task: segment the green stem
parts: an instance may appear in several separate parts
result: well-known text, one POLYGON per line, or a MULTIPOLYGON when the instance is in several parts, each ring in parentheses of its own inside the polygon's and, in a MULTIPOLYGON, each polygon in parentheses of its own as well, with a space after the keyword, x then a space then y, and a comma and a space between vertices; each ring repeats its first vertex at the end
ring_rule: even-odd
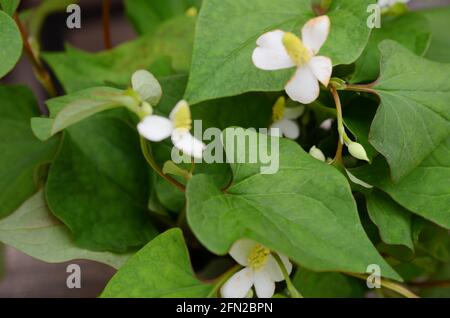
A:
POLYGON ((214 286, 210 293, 208 294, 207 298, 211 298, 218 297, 218 293, 223 284, 242 268, 242 266, 238 264, 237 264, 228 270, 223 274, 217 278, 217 281, 214 286))
MULTIPOLYGON (((403 286, 394 282, 380 278, 381 286, 382 286, 399 294, 407 298, 421 298, 403 286)), ((347 274, 347 275, 362 279, 363 280, 367 280, 367 275, 352 273, 344 273, 347 274)))
POLYGON ((272 253, 272 255, 276 261, 281 270, 287 285, 290 295, 291 298, 303 298, 303 297, 293 284, 290 278, 286 268, 280 257, 277 253, 272 253))
POLYGON ((336 153, 333 162, 340 163, 342 162, 343 144, 344 141, 346 137, 344 124, 343 117, 342 107, 339 95, 337 91, 336 87, 332 86, 331 87, 330 89, 333 96, 335 102, 336 108, 337 123, 339 136, 338 144, 336 153))
POLYGON ((185 186, 170 176, 163 173, 162 169, 158 166, 153 157, 151 153, 146 140, 142 137, 140 137, 140 143, 142 152, 147 162, 152 168, 156 173, 179 189, 180 191, 185 192, 185 186))
POLYGON ((362 84, 358 85, 346 84, 344 89, 347 90, 352 91, 369 93, 373 94, 378 95, 378 94, 373 88, 374 83, 370 84, 362 84))

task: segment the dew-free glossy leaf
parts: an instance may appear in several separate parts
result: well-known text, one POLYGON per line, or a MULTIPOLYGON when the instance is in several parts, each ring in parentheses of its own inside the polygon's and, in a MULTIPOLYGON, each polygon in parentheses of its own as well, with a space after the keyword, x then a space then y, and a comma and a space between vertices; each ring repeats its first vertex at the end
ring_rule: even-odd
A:
POLYGON ((355 72, 351 79, 352 83, 367 82, 376 80, 379 74, 380 60, 380 52, 377 47, 382 41, 388 39, 393 40, 401 44, 413 52, 417 55, 422 56, 426 51, 430 42, 431 32, 429 22, 422 14, 415 12, 409 12, 406 14, 394 17, 383 16, 382 21, 381 28, 375 28, 372 32, 369 42, 360 58, 356 61, 355 72))
MULTIPOLYGON (((197 238, 211 251, 218 254, 225 254, 236 240, 247 237, 286 255, 306 268, 319 271, 334 271, 365 272, 368 264, 380 264, 384 276, 396 279, 400 278, 380 256, 365 234, 358 216, 356 205, 345 177, 332 167, 313 158, 292 141, 280 139, 279 156, 280 164, 277 174, 266 175, 260 174, 261 163, 251 164, 231 163, 234 176, 233 184, 223 193, 208 176, 202 175, 194 176, 189 182, 187 188, 188 209, 187 214, 188 222, 197 238)), ((244 152, 238 153, 233 162, 241 160, 250 152, 255 153, 258 146, 255 142, 247 143, 244 152)), ((257 137, 255 132, 247 132, 250 139, 257 137)), ((237 135, 244 139, 243 131, 237 135)), ((225 145, 227 139, 225 131, 225 145)))
POLYGON ((411 218, 410 212, 405 209, 384 193, 378 190, 374 190, 370 194, 366 195, 368 213, 371 219, 378 227, 381 238, 386 244, 395 245, 404 245, 412 250, 414 249, 413 240, 411 218))
POLYGON ((19 207, 21 203, 36 191, 40 181, 37 177, 37 171, 40 166, 51 161, 56 151, 59 139, 55 138, 45 143, 40 142, 33 134, 30 128, 30 118, 38 115, 38 105, 32 93, 28 88, 20 86, 0 86, 0 201, 0 218, 9 214, 19 207))
POLYGON ((109 112, 95 116, 76 124, 65 131, 63 143, 57 157, 51 167, 46 188, 49 209, 70 228, 78 246, 93 250, 121 252, 144 245, 157 233, 151 222, 147 207, 149 190, 147 166, 140 152, 137 134, 127 121, 109 112))
POLYGON ((22 252, 35 258, 50 263, 58 263, 78 259, 84 259, 91 260, 107 264, 117 269, 120 268, 130 255, 126 254, 115 254, 108 252, 92 252, 75 246, 69 230, 51 214, 47 207, 45 200, 43 191, 40 191, 23 203, 20 208, 8 217, 0 221, 0 241, 21 251, 22 252))
MULTIPOLYGON (((264 33, 276 29, 294 32, 299 35, 301 27, 310 19, 314 17, 310 0, 260 0, 256 1, 240 0, 205 0, 199 17, 195 40, 191 74, 186 94, 186 99, 193 104, 206 100, 237 95, 251 91, 281 91, 294 72, 294 69, 272 72, 263 71, 256 68, 252 62, 252 52, 255 48, 257 38, 264 33)), ((367 6, 375 1, 369 0, 334 0, 327 15, 331 18, 331 31, 328 39, 319 54, 331 57, 334 65, 352 63, 358 58, 367 42, 371 30, 365 25, 368 17, 367 6)))
POLYGON ((1 78, 12 70, 20 58, 21 57, 23 44, 19 30, 15 22, 6 12, 0 11, 0 77, 1 78))
POLYGON ((398 181, 410 173, 434 150, 450 135, 450 109, 449 105, 450 95, 450 64, 442 64, 429 61, 415 55, 405 48, 393 41, 385 41, 380 44, 380 48, 382 56, 381 75, 374 88, 381 99, 381 104, 371 126, 370 139, 371 144, 386 158, 390 166, 393 179, 398 181))
POLYGON ((125 88, 129 86, 132 74, 139 69, 147 69, 156 61, 162 57, 171 57, 174 69, 179 72, 189 71, 193 43, 195 19, 190 17, 180 17, 168 21, 159 27, 156 33, 144 36, 115 48, 111 51, 98 53, 88 53, 68 46, 65 53, 47 53, 43 54, 44 59, 48 62, 68 94, 69 93, 96 86, 108 86, 112 83, 116 86, 125 88))
POLYGON ((108 284, 102 294, 102 298, 191 298, 200 297, 205 298, 212 291, 213 285, 202 283, 196 278, 191 266, 189 254, 180 229, 175 228, 161 234, 136 253, 116 274, 108 284))

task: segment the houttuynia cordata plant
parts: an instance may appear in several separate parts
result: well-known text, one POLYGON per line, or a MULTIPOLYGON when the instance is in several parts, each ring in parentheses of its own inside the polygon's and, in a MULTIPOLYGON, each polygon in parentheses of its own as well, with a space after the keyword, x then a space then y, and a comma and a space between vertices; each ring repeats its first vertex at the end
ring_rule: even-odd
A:
POLYGON ((418 10, 405 0, 124 0, 125 12, 138 35, 135 39, 112 48, 108 1, 103 1, 104 52, 90 53, 68 44, 63 51, 41 49, 40 40, 46 36, 42 24, 48 14, 59 11, 68 19, 61 27, 75 34, 83 29, 83 4, 76 1, 43 0, 39 6, 26 9, 18 0, 0 0, 0 94, 0 241, 38 259, 52 263, 86 259, 104 263, 118 270, 103 290, 101 297, 221 297, 225 298, 318 297, 450 297, 450 37, 450 6, 418 10), (47 95, 41 106, 29 87, 7 83, 22 54, 47 95))

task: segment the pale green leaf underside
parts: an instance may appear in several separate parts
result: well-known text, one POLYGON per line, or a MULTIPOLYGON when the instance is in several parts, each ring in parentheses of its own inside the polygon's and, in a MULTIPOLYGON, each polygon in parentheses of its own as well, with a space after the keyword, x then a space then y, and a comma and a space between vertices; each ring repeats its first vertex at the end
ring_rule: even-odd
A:
POLYGON ((391 168, 393 179, 397 181, 408 175, 416 167, 450 135, 450 109, 449 105, 450 95, 450 64, 443 64, 432 62, 417 56, 394 41, 384 41, 379 45, 382 54, 381 75, 374 88, 381 98, 381 104, 372 124, 370 135, 370 142, 387 160, 391 168))
MULTIPOLYGON (((294 72, 294 69, 272 72, 258 70, 252 63, 252 52, 255 48, 257 38, 266 32, 278 29, 286 31, 291 31, 299 35, 301 28, 306 21, 314 17, 310 0, 260 0, 256 1, 240 0, 205 0, 200 13, 196 34, 191 74, 185 98, 192 104, 211 99, 236 95, 251 91, 281 91, 294 72)), ((331 30, 328 40, 320 51, 320 55, 330 56, 334 65, 352 63, 358 58, 367 42, 371 30, 365 25, 368 17, 367 6, 375 1, 369 0, 335 0, 328 13, 331 20, 331 30)))
POLYGON ((189 224, 199 240, 211 251, 218 254, 225 254, 235 241, 244 237, 250 238, 287 255, 295 261, 308 268, 320 271, 334 271, 365 272, 368 264, 380 264, 384 276, 396 279, 400 278, 381 257, 366 236, 359 220, 355 203, 346 179, 335 169, 311 157, 292 141, 280 139, 280 168, 277 174, 269 175, 259 174, 260 164, 231 164, 234 174, 234 181, 231 187, 224 193, 205 175, 194 176, 188 183, 187 192, 188 209, 187 214, 189 224))
POLYGON ((102 295, 103 298, 191 298, 198 297, 205 298, 211 291, 214 286, 202 283, 196 278, 191 265, 188 251, 183 238, 183 235, 180 229, 174 228, 158 236, 144 247, 131 258, 127 262, 116 274, 107 285, 102 295))
POLYGON ((26 254, 43 261, 50 263, 57 263, 64 262, 76 259, 82 259, 91 260, 107 264, 117 269, 120 268, 130 255, 126 254, 119 255, 107 252, 94 252, 79 248, 74 243, 68 229, 53 216, 48 210, 46 205, 43 191, 40 191, 24 202, 22 206, 10 216, 0 221, 0 241, 21 251, 26 254))

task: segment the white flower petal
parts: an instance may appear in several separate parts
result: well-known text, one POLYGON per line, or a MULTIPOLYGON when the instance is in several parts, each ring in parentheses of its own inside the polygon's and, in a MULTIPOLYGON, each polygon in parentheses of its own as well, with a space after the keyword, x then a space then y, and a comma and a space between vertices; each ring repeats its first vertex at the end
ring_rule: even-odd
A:
POLYGON ((248 268, 244 268, 238 272, 233 275, 221 288, 221 294, 223 298, 244 298, 247 294, 252 286, 254 282, 254 273, 252 269, 248 268))
POLYGON ((300 129, 297 123, 292 120, 286 119, 284 119, 274 123, 271 127, 271 129, 276 128, 278 128, 281 132, 282 136, 286 136, 285 137, 290 139, 295 140, 300 136, 300 129))
POLYGON ((258 47, 253 51, 252 60, 256 67, 263 70, 277 70, 289 68, 295 66, 294 62, 292 60, 289 56, 283 44, 282 40, 285 33, 280 30, 276 30, 264 34, 258 38, 257 43, 258 47))
POLYGON ((185 154, 194 158, 201 159, 204 151, 206 147, 202 142, 191 135, 189 131, 182 129, 175 129, 172 134, 172 141, 175 147, 180 150, 185 154))
POLYGON ((259 270, 254 272, 254 282, 256 294, 258 298, 270 298, 274 295, 275 287, 275 283, 269 273, 263 270, 259 270))
MULTIPOLYGON (((270 255, 266 264, 263 269, 270 274, 271 278, 276 282, 280 282, 284 280, 284 277, 280 268, 274 257, 270 255)), ((289 275, 292 271, 293 266, 292 265, 292 264, 286 256, 279 254, 278 254, 284 265, 289 275)))
POLYGON ((328 57, 320 56, 316 56, 311 59, 311 60, 308 64, 312 72, 319 81, 326 87, 328 86, 332 73, 332 61, 328 57))
POLYGON ((286 107, 285 110, 284 117, 287 119, 291 119, 293 120, 297 119, 303 114, 305 110, 305 106, 303 105, 296 107, 286 107))
POLYGON ((291 99, 298 102, 305 104, 309 104, 313 102, 318 98, 320 91, 319 82, 310 69, 307 65, 305 65, 297 69, 295 74, 285 87, 286 92, 291 99))
POLYGON ((283 255, 278 253, 278 254, 282 261, 287 271, 288 275, 290 275, 292 271, 293 267, 292 264, 287 256, 283 255))
POLYGON ((268 258, 267 262, 263 268, 264 271, 268 272, 272 279, 276 282, 280 282, 284 280, 284 277, 275 259, 271 254, 268 258))
POLYGON ((248 264, 248 258, 251 252, 255 247, 258 243, 252 240, 246 239, 242 239, 237 241, 232 245, 232 246, 229 251, 230 256, 238 263, 243 266, 247 266, 248 264))
POLYGON ((172 122, 168 119, 161 116, 152 115, 146 117, 139 123, 137 127, 140 134, 145 138, 151 141, 155 142, 159 142, 171 136, 173 129, 172 122))
POLYGON ((324 15, 325 16, 320 16, 312 19, 307 22, 302 29, 302 39, 304 44, 313 51, 314 55, 318 53, 320 49, 327 39, 330 29, 330 20, 328 16, 324 15))
POLYGON ((330 118, 325 120, 320 124, 320 128, 326 131, 329 131, 331 129, 334 122, 334 119, 330 118))

